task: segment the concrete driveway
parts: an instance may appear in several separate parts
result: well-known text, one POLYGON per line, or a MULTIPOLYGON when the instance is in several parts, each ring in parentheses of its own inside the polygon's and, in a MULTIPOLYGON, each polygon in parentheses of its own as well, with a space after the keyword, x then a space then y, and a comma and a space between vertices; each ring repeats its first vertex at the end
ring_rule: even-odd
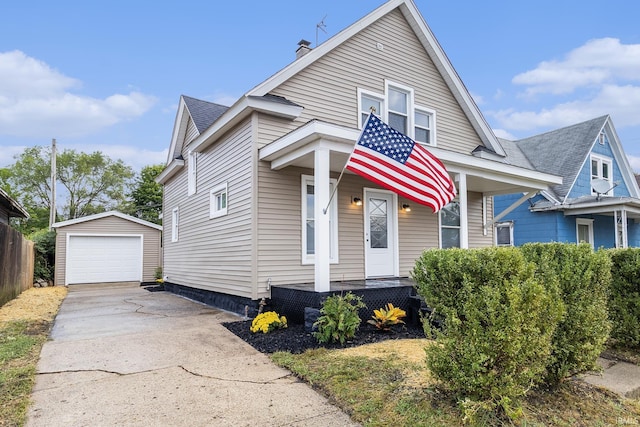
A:
POLYGON ((249 426, 262 425, 285 426, 355 426, 346 415, 309 387, 269 361, 268 357, 257 351, 224 328, 220 322, 240 320, 237 316, 164 292, 150 292, 134 284, 122 285, 83 285, 71 287, 55 321, 49 341, 43 347, 26 426, 249 426))

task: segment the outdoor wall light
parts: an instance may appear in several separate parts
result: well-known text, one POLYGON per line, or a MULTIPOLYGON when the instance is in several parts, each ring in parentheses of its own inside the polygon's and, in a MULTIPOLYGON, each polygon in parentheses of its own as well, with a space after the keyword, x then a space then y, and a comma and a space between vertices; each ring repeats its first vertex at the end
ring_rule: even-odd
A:
POLYGON ((402 206, 402 210, 406 212, 410 212, 411 210, 411 208, 409 204, 403 204, 402 206))
POLYGON ((361 198, 357 197, 353 197, 351 202, 357 206, 362 206, 362 202, 361 198))

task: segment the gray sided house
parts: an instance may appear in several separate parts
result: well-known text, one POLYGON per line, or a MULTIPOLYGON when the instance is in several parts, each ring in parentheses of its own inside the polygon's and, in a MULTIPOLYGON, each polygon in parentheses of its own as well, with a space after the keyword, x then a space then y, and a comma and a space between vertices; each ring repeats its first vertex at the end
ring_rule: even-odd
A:
POLYGON ((272 298, 274 289, 303 289, 311 294, 325 294, 354 281, 368 286, 371 279, 395 279, 408 277, 416 259, 425 249, 456 246, 467 248, 490 246, 494 242, 492 224, 494 195, 546 190, 562 180, 558 176, 510 164, 505 153, 412 0, 391 0, 313 50, 302 40, 293 62, 249 91, 229 108, 181 96, 165 170, 157 179, 164 185, 164 266, 167 288, 243 313, 247 305, 253 310, 258 300, 272 298), (337 180, 359 136, 363 121, 373 108, 384 121, 423 144, 444 163, 457 188, 458 197, 438 214, 348 172, 336 188, 337 180))
POLYGON ((496 212, 508 212, 497 220, 497 244, 519 245, 529 242, 586 242, 597 248, 640 246, 640 193, 637 180, 624 152, 611 118, 605 115, 588 121, 516 141, 501 141, 503 146, 509 153, 509 158, 521 165, 543 172, 562 176, 562 183, 553 185, 547 190, 528 195, 529 201, 509 211, 510 204, 521 199, 522 194, 507 195, 494 198, 496 212))
POLYGON ((162 265, 162 250, 161 245, 162 227, 158 225, 115 211, 110 211, 52 224, 56 231, 55 285, 62 285, 119 282, 154 282, 156 269, 162 265))

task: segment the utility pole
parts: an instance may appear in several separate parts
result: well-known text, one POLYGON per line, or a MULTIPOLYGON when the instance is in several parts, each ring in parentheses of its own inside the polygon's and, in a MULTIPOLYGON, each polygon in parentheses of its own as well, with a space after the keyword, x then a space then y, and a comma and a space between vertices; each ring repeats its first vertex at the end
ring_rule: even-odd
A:
POLYGON ((52 139, 51 162, 51 193, 50 208, 49 229, 51 230, 53 225, 56 221, 56 183, 57 179, 56 172, 56 160, 57 156, 56 145, 56 138, 52 139))

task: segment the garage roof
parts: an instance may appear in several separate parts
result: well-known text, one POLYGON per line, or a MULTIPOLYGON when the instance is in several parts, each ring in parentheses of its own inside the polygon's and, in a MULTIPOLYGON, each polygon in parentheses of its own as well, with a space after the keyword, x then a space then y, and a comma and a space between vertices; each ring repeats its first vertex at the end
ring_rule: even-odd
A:
POLYGON ((55 223, 51 226, 54 228, 59 228, 85 222, 99 219, 111 216, 117 217, 159 230, 162 231, 162 226, 128 215, 122 213, 117 211, 108 211, 83 217, 60 222, 55 223))

